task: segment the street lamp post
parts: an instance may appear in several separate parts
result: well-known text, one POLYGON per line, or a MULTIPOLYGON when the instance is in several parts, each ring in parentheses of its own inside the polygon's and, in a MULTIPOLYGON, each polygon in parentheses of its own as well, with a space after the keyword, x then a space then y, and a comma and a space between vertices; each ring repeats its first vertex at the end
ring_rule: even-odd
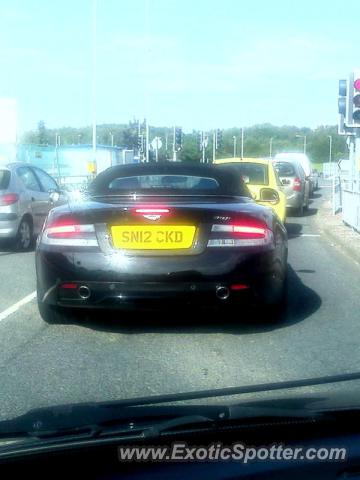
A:
POLYGON ((273 137, 271 137, 269 143, 269 156, 271 160, 272 158, 272 149, 273 141, 273 137))
POLYGON ((109 133, 111 140, 111 147, 115 146, 114 145, 114 136, 112 132, 109 132, 109 133))
POLYGON ((61 139, 60 134, 56 133, 55 139, 56 143, 55 154, 56 152, 56 166, 58 178, 59 183, 60 181, 60 174, 59 157, 58 150, 59 148, 61 139))
POLYGON ((304 154, 306 154, 307 144, 307 139, 306 135, 296 135, 296 138, 303 138, 304 143, 303 144, 303 150, 304 154))
POLYGON ((332 155, 332 135, 328 135, 329 141, 329 155, 330 171, 331 171, 332 155))
POLYGON ((244 129, 242 126, 241 131, 241 159, 243 159, 244 155, 244 129))
POLYGON ((96 106, 97 84, 97 0, 92 0, 92 90, 91 94, 92 100, 91 99, 92 107, 92 144, 93 160, 96 165, 97 149, 97 137, 96 114, 96 106))
POLYGON ((237 141, 236 136, 233 136, 233 156, 235 159, 236 155, 236 151, 237 141))

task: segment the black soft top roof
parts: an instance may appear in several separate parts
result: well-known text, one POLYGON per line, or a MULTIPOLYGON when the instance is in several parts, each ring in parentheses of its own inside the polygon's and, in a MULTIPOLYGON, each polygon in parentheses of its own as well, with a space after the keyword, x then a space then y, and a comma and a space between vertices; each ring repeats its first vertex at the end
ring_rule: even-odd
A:
MULTIPOLYGON (((110 189, 109 186, 112 181, 118 178, 125 177, 151 175, 177 175, 207 177, 215 179, 219 185, 218 189, 210 191, 209 194, 214 195, 241 196, 251 196, 237 169, 226 168, 222 169, 220 165, 216 165, 169 162, 162 162, 160 163, 147 163, 119 165, 111 167, 100 173, 94 180, 89 187, 89 192, 94 195, 116 194, 116 190, 110 189)), ((189 196, 189 190, 185 193, 189 196)), ((181 194, 180 190, 175 193, 181 194)))

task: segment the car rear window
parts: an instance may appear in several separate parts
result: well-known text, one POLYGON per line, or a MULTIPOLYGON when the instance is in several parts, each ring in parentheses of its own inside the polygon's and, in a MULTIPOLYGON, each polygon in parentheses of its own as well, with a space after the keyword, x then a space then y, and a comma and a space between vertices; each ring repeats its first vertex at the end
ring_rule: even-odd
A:
POLYGON ((263 164, 247 162, 236 163, 234 162, 230 162, 225 164, 218 164, 225 166, 231 166, 237 170, 245 182, 250 185, 268 185, 269 182, 268 177, 268 166, 263 164))
POLYGON ((4 190, 8 188, 10 180, 10 172, 7 170, 0 170, 0 190, 4 190))
POLYGON ((149 190, 155 189, 166 190, 193 190, 197 191, 206 190, 215 190, 219 188, 219 182, 214 178, 185 175, 143 175, 141 176, 123 177, 115 178, 109 185, 110 190, 121 190, 136 189, 140 188, 142 190, 148 189, 149 190))
POLYGON ((112 167, 99 174, 89 187, 89 193, 93 196, 138 194, 151 195, 179 195, 189 196, 194 195, 199 196, 203 195, 226 196, 251 196, 238 171, 217 168, 211 165, 193 165, 164 163, 154 164, 128 165, 112 167))
POLYGON ((280 177, 291 177, 296 175, 295 169, 294 165, 288 162, 276 162, 274 165, 275 169, 280 177))

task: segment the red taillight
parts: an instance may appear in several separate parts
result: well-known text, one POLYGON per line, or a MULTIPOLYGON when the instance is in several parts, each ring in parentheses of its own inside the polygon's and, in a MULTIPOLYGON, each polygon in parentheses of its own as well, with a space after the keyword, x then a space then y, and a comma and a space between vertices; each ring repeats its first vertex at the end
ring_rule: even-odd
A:
POLYGON ((15 203, 19 200, 19 198, 18 194, 13 193, 10 193, 6 194, 0 195, 0 206, 6 206, 11 205, 15 203))
POLYGON ((300 178, 295 178, 293 182, 293 190, 296 191, 301 191, 302 186, 302 182, 300 178))
POLYGON ((137 215, 141 215, 145 217, 148 216, 157 216, 157 219, 158 218, 164 215, 169 215, 170 211, 170 209, 166 207, 159 205, 153 205, 149 206, 141 206, 134 209, 133 208, 133 213, 137 215))
POLYGON ((209 247, 252 246, 269 244, 273 238, 272 232, 263 220, 247 217, 244 218, 240 219, 235 223, 229 224, 213 224, 211 231, 211 237, 208 243, 209 247))
POLYGON ((42 243, 50 245, 77 246, 98 246, 98 243, 94 225, 90 224, 79 224, 74 222, 74 219, 70 219, 66 218, 49 222, 46 226, 41 239, 42 243))

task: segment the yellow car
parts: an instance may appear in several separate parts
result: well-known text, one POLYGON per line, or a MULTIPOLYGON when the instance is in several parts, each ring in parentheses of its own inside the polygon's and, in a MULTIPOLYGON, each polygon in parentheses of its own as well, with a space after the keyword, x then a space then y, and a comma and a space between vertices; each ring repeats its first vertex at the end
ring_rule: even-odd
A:
POLYGON ((235 164, 239 166, 243 179, 247 185, 250 192, 256 202, 262 205, 267 206, 272 208, 284 224, 286 217, 286 197, 282 189, 281 183, 271 161, 266 159, 254 158, 245 158, 233 157, 235 158, 216 159, 214 164, 235 164))

